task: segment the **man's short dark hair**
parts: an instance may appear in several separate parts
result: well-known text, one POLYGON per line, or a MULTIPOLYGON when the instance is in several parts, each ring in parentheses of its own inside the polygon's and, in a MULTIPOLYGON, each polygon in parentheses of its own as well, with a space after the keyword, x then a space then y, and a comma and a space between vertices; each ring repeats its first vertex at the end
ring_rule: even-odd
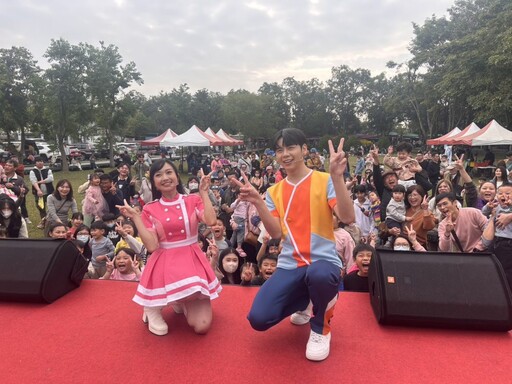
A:
POLYGON ((436 206, 442 199, 447 198, 452 202, 456 200, 457 200, 456 195, 452 192, 446 192, 444 193, 438 194, 435 199, 436 206))
POLYGON ((108 174, 104 174, 106 173, 100 175, 100 182, 104 180, 112 181, 112 177, 108 174))
POLYGON ((34 159, 35 162, 42 161, 40 162, 44 161, 42 157, 40 156, 36 156, 34 159))
POLYGON ((399 152, 404 151, 410 154, 411 153, 413 148, 411 143, 405 142, 400 142, 396 147, 396 152, 399 152))
POLYGON ((300 129, 294 128, 286 128, 279 131, 274 135, 273 140, 274 149, 277 149, 277 144, 280 139, 282 139, 282 145, 285 146, 297 145, 301 146, 306 144, 307 139, 304 133, 300 129))

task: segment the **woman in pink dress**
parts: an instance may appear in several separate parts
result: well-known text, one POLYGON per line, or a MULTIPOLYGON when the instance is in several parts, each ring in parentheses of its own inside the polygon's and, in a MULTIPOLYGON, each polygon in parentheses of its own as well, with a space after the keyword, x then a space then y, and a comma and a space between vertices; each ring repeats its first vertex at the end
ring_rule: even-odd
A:
POLYGON ((205 175, 201 172, 199 195, 184 195, 184 190, 176 166, 168 159, 160 159, 153 163, 150 170, 150 177, 154 201, 146 204, 140 214, 125 201, 125 205, 118 207, 123 215, 132 219, 147 250, 152 253, 142 274, 138 288, 133 300, 144 307, 143 320, 148 322, 149 330, 156 335, 165 335, 169 331, 161 312, 164 307, 171 304, 177 313, 184 313, 189 324, 196 333, 203 334, 209 330, 212 320, 211 300, 216 298, 221 290, 221 286, 205 255, 198 246, 198 228, 199 220, 213 226, 216 222, 215 212, 208 196, 210 184, 210 175, 205 175))

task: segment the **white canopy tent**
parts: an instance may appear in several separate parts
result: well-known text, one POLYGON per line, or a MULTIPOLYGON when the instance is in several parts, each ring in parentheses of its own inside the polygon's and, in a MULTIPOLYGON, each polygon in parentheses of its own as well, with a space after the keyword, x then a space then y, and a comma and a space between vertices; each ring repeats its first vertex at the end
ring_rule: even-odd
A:
POLYGON ((485 127, 474 133, 454 140, 453 145, 486 146, 501 145, 512 145, 512 132, 500 125, 496 120, 491 120, 485 127))
POLYGON ((175 137, 169 140, 170 146, 206 146, 223 145, 224 142, 221 140, 215 139, 199 129, 195 124, 192 127, 182 134, 175 137))

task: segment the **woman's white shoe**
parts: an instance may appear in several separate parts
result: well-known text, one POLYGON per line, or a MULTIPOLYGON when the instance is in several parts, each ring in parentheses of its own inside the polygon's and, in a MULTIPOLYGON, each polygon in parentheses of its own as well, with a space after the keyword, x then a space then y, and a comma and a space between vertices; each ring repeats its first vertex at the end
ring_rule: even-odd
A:
POLYGON ((161 312, 163 307, 144 307, 143 320, 146 324, 147 321, 149 331, 156 335, 162 336, 168 334, 168 328, 167 324, 163 318, 161 312))

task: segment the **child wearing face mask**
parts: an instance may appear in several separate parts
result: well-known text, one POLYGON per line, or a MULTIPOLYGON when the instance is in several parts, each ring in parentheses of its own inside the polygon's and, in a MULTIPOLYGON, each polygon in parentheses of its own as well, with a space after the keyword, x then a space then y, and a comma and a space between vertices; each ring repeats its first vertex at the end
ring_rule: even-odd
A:
POLYGON ((19 210, 14 200, 5 194, 0 194, 0 227, 6 229, 6 238, 28 238, 28 231, 26 223, 23 219, 19 210))
POLYGON ((131 248, 120 248, 116 253, 114 259, 111 261, 107 261, 106 266, 106 273, 100 278, 103 279, 130 281, 139 281, 141 273, 135 253, 131 248))
POLYGON ((220 253, 219 258, 219 269, 223 276, 221 283, 224 284, 232 284, 239 285, 241 282, 241 268, 243 261, 236 249, 228 248, 220 253))

